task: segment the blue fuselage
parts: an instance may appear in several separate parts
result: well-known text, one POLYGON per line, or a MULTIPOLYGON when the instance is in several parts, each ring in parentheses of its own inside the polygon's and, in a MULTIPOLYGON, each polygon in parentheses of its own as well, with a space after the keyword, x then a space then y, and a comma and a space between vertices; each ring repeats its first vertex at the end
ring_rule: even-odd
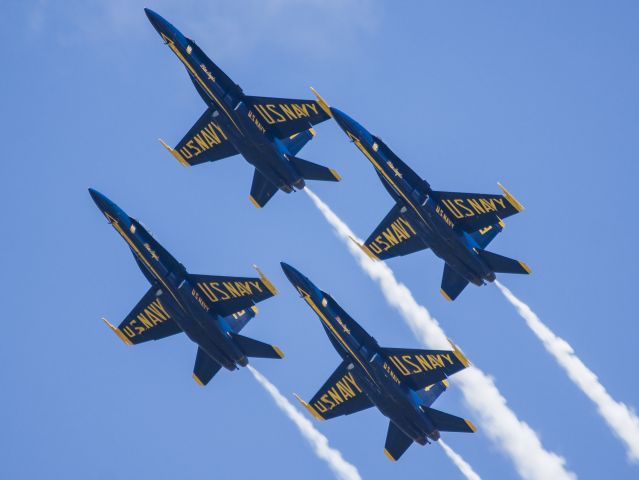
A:
POLYGON ((410 438, 423 445, 428 442, 427 438, 438 439, 440 434, 420 407, 422 403, 416 393, 405 384, 391 362, 386 359, 375 339, 369 335, 351 318, 345 318, 326 300, 327 296, 308 279, 296 270, 287 265, 284 271, 300 294, 318 316, 332 344, 348 366, 358 385, 376 407, 410 438))
POLYGON ((210 357, 229 370, 235 370, 238 365, 244 366, 248 363, 245 355, 235 344, 228 334, 231 330, 224 318, 214 312, 198 292, 194 285, 190 283, 187 272, 183 265, 165 250, 139 222, 129 216, 113 202, 97 191, 89 190, 92 197, 109 222, 125 241, 131 250, 138 265, 155 290, 164 307, 170 312, 172 318, 190 339, 203 349, 210 357))
POLYGON ((228 91, 223 88, 209 69, 204 58, 198 58, 198 49, 194 49, 191 42, 182 33, 166 20, 154 12, 147 10, 147 15, 155 28, 172 51, 185 66, 203 100, 214 110, 213 119, 219 125, 223 135, 247 161, 282 191, 289 193, 295 188, 300 189, 304 187, 304 180, 291 163, 285 156, 289 153, 282 141, 268 133, 258 114, 246 103, 241 89, 235 84, 233 91, 228 91))
MULTIPOLYGON (((357 122, 339 110, 332 108, 332 112, 336 121, 353 142, 372 164, 390 194, 402 207, 402 214, 409 220, 411 225, 432 251, 458 273, 474 284, 481 285, 486 281, 494 282, 495 274, 473 249, 479 247, 472 238, 464 232, 456 231, 454 222, 430 194, 431 190, 427 182, 420 180, 418 184, 413 184, 407 180, 393 163, 393 159, 385 146, 381 147, 381 142, 357 122)), ((412 178, 419 179, 417 175, 410 172, 412 178)))

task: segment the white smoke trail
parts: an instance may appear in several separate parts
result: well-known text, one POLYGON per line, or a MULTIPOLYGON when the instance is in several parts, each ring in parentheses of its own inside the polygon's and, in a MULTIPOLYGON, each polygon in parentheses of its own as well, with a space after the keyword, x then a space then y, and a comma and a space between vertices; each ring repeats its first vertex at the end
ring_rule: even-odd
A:
MULTIPOLYGON (((565 458, 544 449, 538 436, 527 423, 519 420, 499 391, 492 378, 476 367, 470 367, 457 374, 454 383, 460 387, 466 403, 474 413, 487 436, 505 453, 511 458, 519 475, 525 479, 546 480, 550 478, 556 480, 575 479, 576 475, 565 467, 565 458)), ((352 237, 361 243, 350 229, 322 200, 306 187, 306 192, 336 233, 347 245, 351 253, 357 260, 360 266, 373 280, 377 281, 387 302, 398 310, 417 338, 430 349, 448 348, 446 336, 436 319, 430 316, 428 310, 416 301, 407 287, 397 281, 391 269, 384 262, 374 262, 356 245, 348 237, 352 237)))
POLYGON ((624 403, 615 401, 600 382, 597 377, 578 357, 571 346, 564 340, 553 333, 528 306, 516 297, 508 288, 496 281, 496 285, 506 298, 516 309, 528 326, 543 344, 546 349, 566 372, 569 377, 596 406, 599 413, 614 433, 625 445, 628 459, 635 462, 639 461, 639 419, 633 410, 624 403))
POLYGON ((252 366, 246 366, 258 382, 272 397, 276 404, 282 411, 296 426, 301 433, 311 445, 315 453, 318 457, 326 462, 337 478, 345 480, 361 480, 361 477, 356 467, 345 460, 342 456, 340 452, 329 446, 328 439, 316 429, 308 419, 283 396, 277 388, 271 382, 252 366))
POLYGON ((440 438, 437 443, 441 446, 446 454, 453 462, 458 468, 467 480, 481 480, 481 478, 466 461, 440 438))

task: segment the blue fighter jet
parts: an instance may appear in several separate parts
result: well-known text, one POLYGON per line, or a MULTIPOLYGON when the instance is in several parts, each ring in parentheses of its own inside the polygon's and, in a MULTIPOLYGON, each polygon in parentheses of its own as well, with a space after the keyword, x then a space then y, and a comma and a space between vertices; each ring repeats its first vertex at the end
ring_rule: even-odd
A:
POLYGON ((344 311, 330 295, 320 290, 306 277, 288 264, 282 263, 282 267, 287 277, 302 297, 318 316, 331 342, 343 360, 331 376, 308 403, 296 396, 299 402, 318 420, 330 419, 343 415, 348 415, 375 406, 390 420, 384 452, 388 458, 397 461, 414 441, 422 445, 440 439, 440 431, 461 432, 476 432, 475 426, 469 421, 431 408, 432 403, 448 388, 447 377, 467 367, 469 363, 461 351, 453 344, 453 350, 430 350, 383 348, 353 319, 344 311))
POLYGON ((371 163, 384 186, 395 202, 394 206, 361 247, 373 260, 383 260, 412 253, 429 248, 445 262, 440 292, 448 300, 453 301, 470 282, 479 286, 496 279, 495 273, 530 274, 531 270, 525 263, 487 251, 486 247, 504 227, 503 219, 522 211, 524 207, 498 182, 504 195, 436 191, 396 155, 380 138, 373 135, 357 122, 341 111, 331 107, 313 90, 322 109, 333 118, 371 163))
POLYGON ((296 157, 296 155, 314 135, 313 125, 329 118, 315 101, 294 99, 248 96, 200 49, 194 41, 186 37, 170 23, 153 11, 145 9, 146 15, 163 40, 184 65, 197 91, 208 107, 204 113, 181 141, 173 148, 160 140, 179 162, 186 166, 216 161, 240 153, 255 169, 250 196, 252 203, 259 208, 263 207, 279 189, 287 193, 304 188, 306 180, 340 181, 340 175, 332 169, 296 157))
POLYGON ((157 340, 182 332, 198 345, 193 377, 198 384, 205 386, 222 367, 232 371, 248 364, 248 357, 283 358, 283 354, 279 348, 238 334, 241 330, 257 312, 256 303, 271 297, 278 292, 270 282, 258 269, 259 278, 216 276, 190 274, 138 221, 130 217, 107 197, 93 189, 89 189, 91 196, 108 221, 127 243, 139 267, 151 285, 149 290, 117 328, 104 319, 105 323, 128 345, 135 345, 152 340, 157 340))

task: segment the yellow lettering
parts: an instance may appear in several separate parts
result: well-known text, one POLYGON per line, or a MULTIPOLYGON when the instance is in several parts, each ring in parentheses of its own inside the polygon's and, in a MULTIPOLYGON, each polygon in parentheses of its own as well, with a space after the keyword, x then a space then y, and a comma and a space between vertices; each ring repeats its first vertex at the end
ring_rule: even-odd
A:
POLYGON ((280 104, 279 106, 281 110, 285 113, 289 120, 295 120, 298 118, 297 117, 293 111, 292 111, 290 106, 286 104, 280 104))
POLYGON ((412 362, 411 355, 403 355, 402 358, 403 361, 412 367, 413 367, 413 369, 411 373, 414 374, 422 372, 422 369, 416 364, 412 362))
POLYGON ((344 401, 338 393, 334 386, 327 391, 327 392, 330 397, 336 404, 340 404, 344 402, 344 401))
POLYGON ((423 355, 419 354, 415 356, 415 357, 418 362, 424 370, 424 371, 433 369, 433 367, 430 363, 423 355))
POLYGON ((390 356, 389 358, 391 361, 398 369, 402 375, 406 376, 410 375, 410 372, 406 366, 395 356, 390 356))
POLYGON ((272 104, 267 104, 266 107, 270 113, 276 115, 276 119, 277 123, 281 123, 286 121, 286 118, 280 113, 276 110, 276 105, 272 104))
POLYGON ((468 202, 473 208, 476 212, 478 214, 486 213, 484 212, 486 211, 482 208, 477 199, 471 198, 467 198, 468 202))
POLYGON ((439 367, 444 367, 444 364, 440 357, 440 355, 429 355, 431 354, 427 355, 427 356, 432 365, 436 368, 439 367))
POLYGON ((455 200, 455 204, 459 207, 467 212, 465 216, 467 217, 474 216, 474 212, 470 209, 464 205, 464 200, 460 198, 456 199, 455 200))
POLYGON ((219 283, 217 282, 211 282, 210 285, 214 290, 221 294, 222 294, 221 300, 227 300, 231 298, 229 294, 225 291, 220 288, 219 287, 219 283))

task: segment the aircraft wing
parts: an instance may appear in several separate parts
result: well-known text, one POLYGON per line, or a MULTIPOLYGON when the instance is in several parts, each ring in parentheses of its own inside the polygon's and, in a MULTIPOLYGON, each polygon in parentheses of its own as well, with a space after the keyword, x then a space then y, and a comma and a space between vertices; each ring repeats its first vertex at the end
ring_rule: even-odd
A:
POLYGON ((245 100, 250 107, 255 110, 266 129, 280 139, 284 139, 296 134, 307 130, 314 125, 324 121, 329 118, 328 114, 322 109, 316 101, 310 100, 265 97, 249 96, 245 96, 245 100))
POLYGON ((334 418, 338 416, 351 414, 373 406, 367 395, 362 390, 357 383, 352 373, 348 369, 348 363, 342 362, 311 400, 309 404, 297 397, 298 399, 309 411, 314 417, 321 420, 334 418))
POLYGON ((502 219, 522 211, 523 207, 509 192, 500 185, 505 195, 464 193, 456 192, 432 191, 433 195, 445 209, 454 223, 456 229, 471 232, 480 230, 501 222, 502 219))
POLYGON ((419 390, 434 384, 467 367, 470 363, 458 348, 454 346, 454 350, 429 350, 411 349, 383 348, 383 352, 391 366, 414 390, 419 390))
POLYGON ((161 140, 161 142, 178 161, 186 166, 191 166, 200 164, 206 162, 211 162, 235 155, 238 153, 214 117, 215 109, 211 107, 205 111, 193 126, 176 146, 173 149, 161 140))
POLYGON ((227 316, 251 308, 255 304, 275 295, 277 291, 270 281, 258 270, 260 277, 241 277, 219 276, 189 274, 189 278, 196 287, 198 292, 211 308, 220 315, 227 316))
POLYGON ((386 216, 365 242, 366 249, 379 259, 383 260, 416 252, 417 251, 428 248, 428 246, 425 242, 418 234, 405 215, 402 214, 402 205, 396 204, 386 216))
POLYGON ((157 289, 152 287, 138 303, 117 328, 107 322, 110 328, 127 344, 138 344, 153 340, 158 340, 181 332, 182 331, 172 318, 172 313, 168 311, 162 300, 163 294, 156 296, 157 289))

